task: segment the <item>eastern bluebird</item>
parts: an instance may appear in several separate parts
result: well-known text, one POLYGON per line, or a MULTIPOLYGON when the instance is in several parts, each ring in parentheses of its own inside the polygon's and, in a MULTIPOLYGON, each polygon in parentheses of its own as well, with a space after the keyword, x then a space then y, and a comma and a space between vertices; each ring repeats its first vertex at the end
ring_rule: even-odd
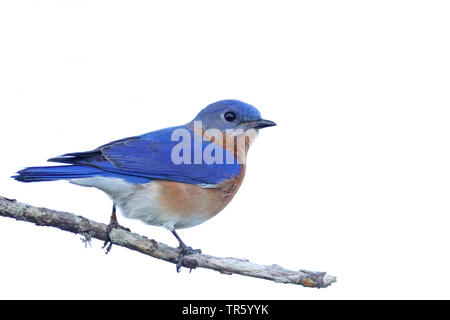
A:
MULTIPOLYGON (((13 178, 19 181, 26 182, 65 180, 78 185, 97 188, 105 192, 113 201, 113 210, 108 228, 109 233, 114 227, 122 227, 117 223, 116 212, 116 205, 126 217, 140 220, 147 224, 164 227, 171 231, 178 241, 181 249, 176 271, 180 271, 184 255, 200 252, 185 245, 175 230, 190 227, 200 224, 216 215, 229 203, 241 185, 246 169, 245 159, 249 146, 256 137, 259 129, 276 125, 271 121, 262 119, 258 110, 253 106, 237 100, 222 100, 209 105, 205 108, 189 123, 115 141, 86 152, 68 153, 47 161, 69 164, 56 166, 30 167, 20 171, 13 178)), ((110 242, 107 252, 112 248, 110 242)))

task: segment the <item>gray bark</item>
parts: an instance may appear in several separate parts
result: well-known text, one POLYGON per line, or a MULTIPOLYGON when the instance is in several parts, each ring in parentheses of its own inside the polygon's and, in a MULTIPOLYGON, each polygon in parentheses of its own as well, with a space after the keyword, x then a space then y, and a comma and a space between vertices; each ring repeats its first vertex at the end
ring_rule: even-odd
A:
MULTIPOLYGON (((214 270, 224 274, 236 274, 269 280, 281 283, 287 283, 301 285, 307 287, 324 288, 335 282, 336 278, 323 272, 315 272, 304 270, 294 271, 283 268, 277 265, 261 265, 253 263, 247 260, 227 257, 223 258, 202 254, 193 254, 185 257, 183 266, 189 268, 204 268, 214 270)), ((84 217, 65 212, 31 206, 12 199, 8 199, 0 196, 0 216, 12 218, 22 221, 30 222, 40 226, 54 227, 66 231, 83 235, 89 239, 94 238, 103 241, 107 239, 107 225, 90 220, 84 217)), ((121 229, 113 229, 109 236, 113 244, 120 246, 169 262, 176 264, 181 250, 131 232, 121 229)))

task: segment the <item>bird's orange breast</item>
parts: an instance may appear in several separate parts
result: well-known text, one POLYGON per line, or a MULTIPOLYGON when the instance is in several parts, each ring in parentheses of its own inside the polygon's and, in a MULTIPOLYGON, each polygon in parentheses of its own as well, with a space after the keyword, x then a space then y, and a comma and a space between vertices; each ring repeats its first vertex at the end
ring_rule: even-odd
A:
POLYGON ((159 205, 163 207, 168 214, 176 214, 183 218, 187 219, 192 216, 200 215, 204 215, 206 220, 214 216, 222 210, 232 199, 238 190, 243 180, 245 173, 245 165, 242 163, 240 174, 232 179, 223 182, 212 188, 202 188, 201 186, 172 181, 157 181, 160 192, 157 200, 159 205))

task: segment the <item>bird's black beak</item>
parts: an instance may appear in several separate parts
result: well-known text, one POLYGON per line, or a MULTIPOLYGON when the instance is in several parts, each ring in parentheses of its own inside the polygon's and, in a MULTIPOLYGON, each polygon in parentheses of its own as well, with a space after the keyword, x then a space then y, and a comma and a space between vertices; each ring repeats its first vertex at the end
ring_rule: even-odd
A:
POLYGON ((272 121, 263 119, 253 121, 244 123, 248 128, 260 129, 262 128, 274 126, 276 125, 276 123, 272 121))

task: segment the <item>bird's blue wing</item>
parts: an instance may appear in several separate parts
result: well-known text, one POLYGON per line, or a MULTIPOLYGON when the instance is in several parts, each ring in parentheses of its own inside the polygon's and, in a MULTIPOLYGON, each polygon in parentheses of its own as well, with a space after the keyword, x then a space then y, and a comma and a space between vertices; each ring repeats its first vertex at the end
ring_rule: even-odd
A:
MULTIPOLYGON (((140 136, 115 141, 88 152, 66 154, 61 157, 50 159, 52 161, 91 166, 111 173, 129 175, 153 179, 169 180, 193 184, 217 184, 239 175, 241 168, 237 162, 229 163, 225 161, 231 157, 228 151, 223 150, 223 157, 220 163, 207 164, 203 161, 198 164, 194 164, 194 134, 188 127, 174 127, 156 131, 140 136), (176 164, 172 158, 172 150, 181 140, 172 141, 172 134, 175 129, 188 129, 191 141, 186 146, 190 148, 190 162, 176 164)), ((201 147, 203 152, 210 142, 203 141, 201 147)))

